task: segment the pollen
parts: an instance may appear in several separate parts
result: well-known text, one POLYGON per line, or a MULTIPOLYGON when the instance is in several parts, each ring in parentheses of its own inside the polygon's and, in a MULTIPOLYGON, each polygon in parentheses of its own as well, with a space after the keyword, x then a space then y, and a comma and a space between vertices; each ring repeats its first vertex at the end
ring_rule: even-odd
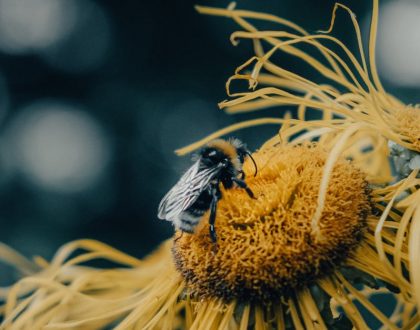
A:
MULTIPOLYGON (((190 235, 185 234, 174 240, 173 253, 177 270, 184 276, 190 294, 199 298, 219 298, 225 301, 236 299, 243 301, 268 302, 276 301, 296 288, 300 288, 331 271, 343 261, 356 247, 363 236, 367 216, 370 212, 370 198, 364 174, 349 162, 343 159, 337 161, 332 171, 319 224, 323 240, 315 240, 311 229, 311 221, 317 207, 318 192, 328 154, 322 147, 312 143, 298 146, 282 145, 264 148, 252 155, 260 168, 257 176, 248 175, 246 181, 256 196, 253 200, 240 188, 224 190, 223 195, 217 206, 216 230, 218 236, 217 243, 212 242, 209 235, 208 214, 204 216, 195 233, 190 235)), ((247 162, 244 167, 246 173, 252 173, 252 166, 247 162)))

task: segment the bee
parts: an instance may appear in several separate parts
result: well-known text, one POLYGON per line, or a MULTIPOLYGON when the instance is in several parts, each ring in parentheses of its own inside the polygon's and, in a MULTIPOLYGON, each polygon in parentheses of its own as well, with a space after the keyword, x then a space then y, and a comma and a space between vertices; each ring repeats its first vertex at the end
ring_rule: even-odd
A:
POLYGON ((250 198, 255 198, 253 193, 244 180, 246 175, 242 169, 246 157, 250 157, 255 167, 255 177, 257 173, 257 166, 249 151, 244 143, 238 139, 233 138, 228 140, 217 139, 209 143, 203 148, 199 152, 195 157, 195 162, 183 175, 171 190, 164 196, 159 205, 158 210, 158 218, 171 221, 175 227, 183 232, 192 233, 204 214, 210 209, 209 222, 210 237, 214 243, 217 239, 215 227, 217 204, 222 197, 220 186, 221 183, 225 189, 230 189, 236 186, 245 190, 250 198))

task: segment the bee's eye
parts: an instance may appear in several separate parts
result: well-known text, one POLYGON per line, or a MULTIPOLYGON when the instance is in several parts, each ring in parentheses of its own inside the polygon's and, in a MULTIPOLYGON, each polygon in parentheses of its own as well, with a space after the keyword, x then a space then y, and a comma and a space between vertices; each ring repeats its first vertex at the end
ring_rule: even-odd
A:
POLYGON ((222 163, 224 167, 227 167, 229 164, 229 160, 227 158, 223 158, 220 162, 222 163))

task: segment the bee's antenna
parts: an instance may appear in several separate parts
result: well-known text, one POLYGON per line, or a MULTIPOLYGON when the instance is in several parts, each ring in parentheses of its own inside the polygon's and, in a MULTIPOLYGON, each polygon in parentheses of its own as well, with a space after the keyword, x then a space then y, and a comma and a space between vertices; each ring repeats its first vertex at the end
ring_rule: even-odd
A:
POLYGON ((257 174, 258 170, 257 165, 253 157, 252 158, 252 154, 248 151, 246 153, 250 158, 252 161, 254 165, 255 169, 254 178, 257 174))

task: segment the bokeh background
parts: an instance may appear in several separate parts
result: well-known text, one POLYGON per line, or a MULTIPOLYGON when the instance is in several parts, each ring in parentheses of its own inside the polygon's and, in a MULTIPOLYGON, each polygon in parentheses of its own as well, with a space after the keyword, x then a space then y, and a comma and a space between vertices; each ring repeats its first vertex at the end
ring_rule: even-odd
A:
MULTIPOLYGON (((28 256, 39 255, 49 259, 60 245, 77 238, 93 238, 110 244, 139 258, 151 251, 159 242, 173 234, 171 223, 157 220, 156 211, 159 201, 190 163, 189 157, 180 158, 174 155, 173 150, 199 139, 219 128, 256 115, 228 116, 217 108, 217 103, 225 98, 224 84, 236 67, 252 55, 250 43, 243 41, 236 48, 229 43, 229 34, 237 29, 229 19, 200 16, 194 9, 195 3, 227 7, 229 1, 178 1, 0 0, 0 219, 1 223, 0 240, 28 256)), ((416 0, 382 1, 378 45, 379 70, 388 90, 408 103, 419 101, 420 71, 420 2, 416 0)), ((328 27, 334 0, 244 0, 237 2, 237 7, 269 12, 293 20, 311 32, 328 27)), ((277 131, 275 126, 242 131, 235 135, 246 141, 252 150, 277 131)), ((356 42, 349 17, 340 10, 336 34, 355 50, 356 42)), ((352 8, 366 31, 371 5, 370 1, 349 0, 342 2, 352 8)), ((303 68, 299 62, 286 56, 280 59, 284 65, 298 71, 303 68)), ((281 116, 277 108, 264 113, 271 116, 281 116)))

